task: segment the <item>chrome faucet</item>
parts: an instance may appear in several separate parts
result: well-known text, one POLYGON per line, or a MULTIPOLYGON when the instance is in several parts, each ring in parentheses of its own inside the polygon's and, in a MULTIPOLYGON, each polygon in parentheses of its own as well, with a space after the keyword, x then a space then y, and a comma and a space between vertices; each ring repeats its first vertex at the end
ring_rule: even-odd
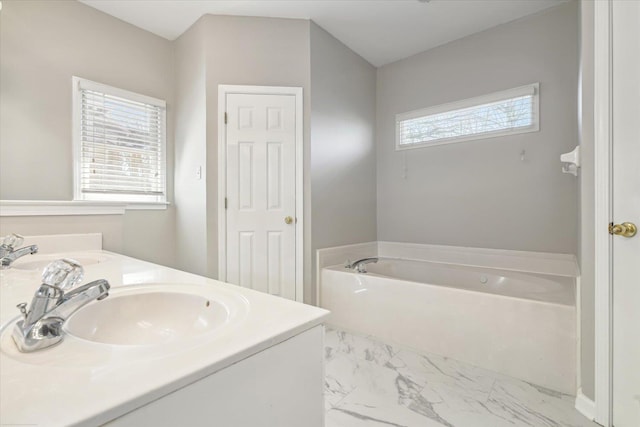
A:
POLYGON ((369 258, 364 258, 356 261, 352 263, 348 260, 345 266, 345 268, 353 269, 354 270, 358 273, 366 273, 366 264, 375 263, 379 262, 377 257, 371 257, 369 258))
POLYGON ((8 269, 14 261, 19 258, 28 254, 33 254, 38 252, 38 246, 36 245, 27 246, 19 249, 13 249, 17 246, 21 245, 25 238, 17 234, 11 234, 4 237, 0 246, 0 269, 8 269))
POLYGON ((12 337, 21 352, 31 352, 46 348, 59 343, 63 338, 62 325, 76 311, 93 300, 100 300, 107 297, 110 286, 106 280, 97 280, 72 290, 69 290, 82 279, 84 273, 83 268, 75 261, 68 259, 62 259, 50 263, 43 272, 41 285, 34 295, 28 311, 26 302, 17 305, 24 318, 17 322, 12 333, 12 337))

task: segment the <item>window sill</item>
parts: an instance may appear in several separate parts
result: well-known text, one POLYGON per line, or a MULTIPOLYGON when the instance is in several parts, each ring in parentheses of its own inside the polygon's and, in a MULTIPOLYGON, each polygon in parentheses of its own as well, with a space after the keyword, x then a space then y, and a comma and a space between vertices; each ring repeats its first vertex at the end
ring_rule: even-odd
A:
POLYGON ((125 203, 125 210, 166 210, 170 202, 145 202, 143 203, 125 203))
POLYGON ((84 201, 30 200, 0 200, 0 217, 25 216, 55 216, 78 215, 122 215, 128 210, 166 210, 169 203, 165 202, 159 203, 136 203, 114 202, 84 201))

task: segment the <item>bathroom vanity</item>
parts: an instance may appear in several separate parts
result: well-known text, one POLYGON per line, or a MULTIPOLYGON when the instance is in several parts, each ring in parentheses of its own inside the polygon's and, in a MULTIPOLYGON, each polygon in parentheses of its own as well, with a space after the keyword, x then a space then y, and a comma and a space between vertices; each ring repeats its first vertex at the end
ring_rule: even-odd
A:
POLYGON ((0 424, 43 425, 175 426, 179 425, 258 426, 323 426, 323 324, 327 311, 258 292, 101 250, 98 236, 75 236, 74 244, 51 237, 40 236, 40 253, 18 259, 11 268, 0 272, 0 424), (75 258, 84 266, 85 274, 81 284, 100 279, 107 279, 111 286, 107 299, 90 303, 71 316, 64 324, 65 336, 61 343, 49 348, 29 353, 20 353, 12 339, 11 331, 21 316, 15 305, 29 301, 40 284, 42 269, 50 260, 63 257, 75 258))

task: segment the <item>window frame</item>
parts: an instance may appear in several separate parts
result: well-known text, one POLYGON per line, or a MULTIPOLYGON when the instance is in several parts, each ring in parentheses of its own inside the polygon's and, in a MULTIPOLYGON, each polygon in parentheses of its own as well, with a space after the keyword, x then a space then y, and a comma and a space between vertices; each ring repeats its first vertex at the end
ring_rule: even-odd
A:
POLYGON ((470 141, 532 132, 536 132, 540 130, 540 113, 539 90, 540 84, 537 82, 530 84, 480 96, 415 110, 403 113, 396 114, 395 125, 395 150, 398 151, 470 141), (408 120, 451 111, 519 97, 527 95, 532 95, 532 108, 533 116, 532 125, 526 127, 522 127, 511 129, 506 129, 463 136, 445 138, 417 143, 405 144, 401 144, 401 122, 408 120))
POLYGON ((166 101, 82 78, 73 75, 72 80, 72 117, 73 139, 73 156, 74 202, 92 202, 119 203, 126 204, 126 209, 165 209, 168 204, 167 199, 168 180, 167 155, 167 140, 166 101), (101 194, 97 193, 83 193, 81 180, 82 160, 82 131, 81 126, 82 104, 82 88, 122 98, 163 108, 161 116, 163 126, 160 143, 161 149, 160 162, 164 170, 163 177, 163 193, 159 195, 114 194, 110 193, 101 194))

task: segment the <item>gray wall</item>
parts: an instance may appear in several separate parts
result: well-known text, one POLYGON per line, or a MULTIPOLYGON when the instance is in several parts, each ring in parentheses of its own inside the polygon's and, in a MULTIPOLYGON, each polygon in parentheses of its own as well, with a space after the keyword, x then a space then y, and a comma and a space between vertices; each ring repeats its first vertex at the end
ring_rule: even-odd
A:
POLYGON ((207 139, 206 78, 205 33, 204 20, 201 19, 175 41, 176 74, 175 143, 175 164, 176 242, 178 268, 197 274, 207 275, 207 207, 206 200, 207 194, 206 167, 207 139), (202 173, 201 179, 197 179, 196 170, 200 166, 202 173))
POLYGON ((594 143, 594 62, 594 3, 590 1, 584 1, 581 5, 581 62, 580 66, 581 74, 581 139, 580 143, 582 164, 580 172, 580 223, 581 227, 580 238, 579 258, 581 273, 581 298, 580 302, 581 342, 580 354, 581 358, 581 387, 584 394, 593 400, 595 396, 595 274, 594 268, 595 248, 595 220, 594 216, 595 206, 594 143))
POLYGON ((166 211, 129 211, 123 216, 27 218, 2 218, 2 233, 13 231, 28 234, 103 231, 105 248, 217 278, 218 257, 217 220, 218 84, 298 86, 304 89, 305 204, 305 292, 310 302, 315 294, 312 283, 312 248, 375 239, 375 154, 373 136, 375 113, 375 68, 318 27, 314 27, 315 65, 314 77, 318 86, 316 109, 318 116, 313 148, 311 142, 311 42, 310 21, 226 16, 204 16, 173 44, 77 2, 6 2, 1 15, 2 99, 0 199, 43 199, 66 200, 72 199, 71 116, 71 75, 79 76, 168 100, 168 161, 170 196, 176 188, 172 206, 166 211), (346 203, 345 215, 338 215, 325 205, 332 192, 350 185, 342 198, 346 203), (15 180, 23 174, 24 164, 33 165, 31 179, 15 180), (195 179, 196 167, 202 167, 202 180, 195 179), (310 158, 312 149, 317 157, 312 169, 310 158), (312 201, 312 180, 318 197, 312 201), (317 221, 312 235, 311 218, 317 221))
MULTIPOLYGON (((218 135, 218 84, 243 85, 286 86, 302 87, 304 96, 304 145, 307 155, 304 165, 308 165, 309 129, 309 21, 301 20, 207 15, 203 18, 205 22, 205 46, 207 66, 206 71, 207 117, 207 212, 208 272, 209 277, 218 277, 217 189, 218 135)), ((307 258, 310 251, 310 243, 307 239, 305 251, 307 258)), ((305 278, 310 276, 309 268, 305 268, 305 278)), ((305 192, 305 205, 308 206, 308 192, 305 192)))
MULTIPOLYGON (((183 268, 218 278, 217 193, 218 113, 218 84, 281 86, 301 86, 304 92, 305 232, 305 301, 312 302, 315 295, 311 265, 316 248, 374 240, 376 232, 374 123, 375 119, 375 68, 319 27, 307 21, 299 20, 208 15, 202 18, 178 40, 176 47, 178 93, 183 88, 194 91, 192 95, 182 94, 178 97, 176 145, 176 188, 190 192, 183 202, 182 195, 178 195, 178 245, 183 237, 197 244, 192 248, 184 248, 190 254, 194 249, 199 252, 193 260, 180 264, 183 268), (206 93, 206 142, 202 141, 201 116, 192 108, 202 100, 195 95, 202 85, 199 56, 204 51, 204 85, 206 93), (205 157, 206 190, 200 191, 200 183, 193 181, 193 171, 205 157), (198 132, 183 136, 182 120, 195 121, 198 132), (343 207, 339 213, 333 208, 337 204, 343 207)), ((186 122, 184 132, 192 127, 186 122)))
MULTIPOLYGON (((0 199, 37 200, 71 200, 73 196, 72 142, 71 115, 71 79, 74 75, 166 100, 168 111, 168 165, 173 164, 173 54, 170 42, 77 2, 29 1, 5 1, 0 16, 0 174, 0 199)), ((165 211, 128 211, 125 215, 116 217, 2 217, 0 233, 15 232, 26 234, 83 232, 104 232, 104 248, 168 265, 174 264, 174 210, 170 208, 165 211), (163 248, 152 251, 148 248, 163 248)), ((173 193, 173 178, 169 167, 168 188, 170 199, 173 193)))
POLYGON ((313 253, 320 248, 371 241, 376 240, 376 165, 374 132, 375 128, 375 87, 376 75, 375 68, 320 27, 312 22, 311 27, 311 191, 312 247, 313 253))
POLYGON ((561 174, 559 154, 572 150, 578 143, 577 109, 579 25, 578 2, 571 2, 534 15, 481 32, 414 56, 379 68, 377 78, 377 128, 378 240, 566 253, 577 253, 578 235, 579 181, 572 176, 561 174), (527 84, 540 81, 541 128, 539 132, 396 152, 394 148, 395 114, 472 97, 527 84), (407 178, 402 179, 405 160, 408 171, 407 178), (524 162, 520 159, 523 149, 527 152, 524 162))

